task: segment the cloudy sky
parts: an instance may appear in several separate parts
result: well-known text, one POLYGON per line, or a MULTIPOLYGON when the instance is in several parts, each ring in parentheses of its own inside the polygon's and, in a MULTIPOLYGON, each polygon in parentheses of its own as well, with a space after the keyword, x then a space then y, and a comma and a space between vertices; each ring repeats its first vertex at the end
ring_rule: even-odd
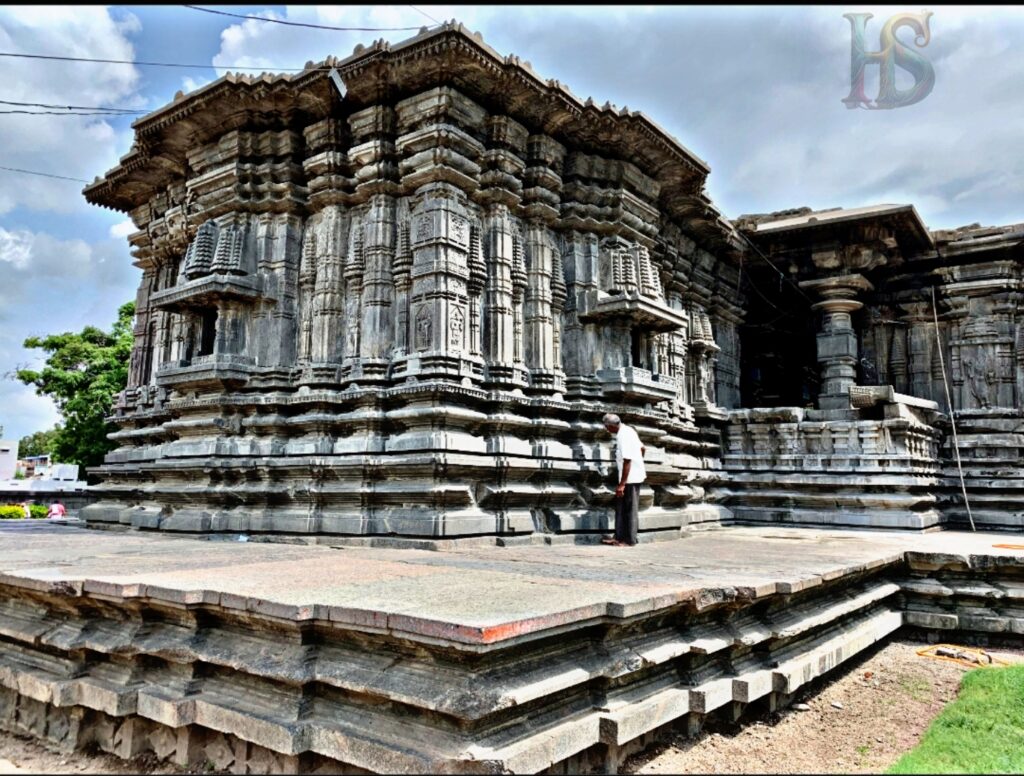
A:
MULTIPOLYGON (((805 205, 817 208, 912 202, 931 228, 1024 222, 1024 48, 1024 11, 1017 9, 936 7, 930 21, 931 41, 919 51, 935 69, 935 89, 918 104, 890 110, 850 110, 841 102, 850 92, 851 28, 843 13, 872 12, 867 28, 868 48, 877 50, 880 27, 893 14, 922 8, 865 6, 718 8, 682 7, 273 6, 202 6, 287 21, 345 27, 415 27, 455 18, 477 31, 499 52, 526 58, 543 78, 556 78, 578 95, 643 111, 711 165, 708 192, 727 217, 805 205)), ((355 45, 382 37, 395 42, 416 31, 355 32, 312 29, 210 14, 180 6, 26 7, 0 7, 0 54, 33 54, 202 65, 196 68, 69 62, 0 56, 0 101, 152 110, 236 67, 296 68, 329 55, 348 56, 355 45)), ((140 272, 132 266, 124 237, 131 230, 123 215, 88 205, 81 195, 82 183, 0 170, 0 425, 9 439, 52 427, 59 417, 51 403, 9 377, 15 367, 41 364, 39 353, 21 348, 26 336, 110 325, 120 304, 133 298, 140 272)), ((112 167, 131 145, 130 117, 26 115, 3 110, 44 110, 0 103, 0 166, 88 180, 112 167)), ((878 67, 870 67, 866 81, 868 97, 877 95, 878 67)), ((898 70, 897 87, 906 89, 914 79, 898 70)))

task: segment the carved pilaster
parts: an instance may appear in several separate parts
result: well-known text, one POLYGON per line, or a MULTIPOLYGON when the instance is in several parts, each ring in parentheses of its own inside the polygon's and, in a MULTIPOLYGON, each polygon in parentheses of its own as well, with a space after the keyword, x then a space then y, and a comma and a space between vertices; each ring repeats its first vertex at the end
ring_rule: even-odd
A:
POLYGON ((485 334, 486 380, 489 385, 519 387, 526 385, 525 373, 516 364, 516 344, 515 340, 517 289, 521 289, 521 284, 514 282, 516 245, 515 225, 507 207, 502 204, 493 204, 488 209, 485 218, 485 259, 487 263, 487 277, 484 330, 485 334))
POLYGON ((907 329, 905 325, 893 325, 892 342, 889 354, 889 371, 891 378, 891 383, 896 391, 904 393, 908 391, 907 329))
POLYGON ((552 261, 551 307, 552 311, 552 361, 555 372, 554 381, 554 389, 560 392, 565 389, 565 373, 562 361, 562 341, 563 313, 567 296, 567 291, 564 276, 561 247, 552 235, 548 232, 552 261))
POLYGON ((531 371, 531 387, 547 387, 545 373, 550 373, 554 364, 552 349, 554 339, 551 306, 552 251, 543 224, 529 221, 526 228, 525 253, 527 280, 524 314, 526 364, 531 371))
POLYGON ((348 317, 349 309, 345 303, 345 248, 342 237, 345 224, 339 206, 331 205, 322 211, 315 227, 316 232, 314 261, 316 266, 312 311, 311 364, 314 379, 335 382, 338 378, 338 366, 342 356, 343 331, 353 330, 358 331, 358 321, 354 317, 348 317))
POLYGON ((342 336, 337 337, 342 342, 341 361, 343 368, 343 378, 354 371, 358 372, 356 365, 359 360, 360 342, 363 333, 361 329, 362 319, 361 315, 365 274, 364 233, 361 220, 365 217, 365 212, 353 214, 347 229, 349 238, 342 276, 342 283, 337 285, 339 300, 341 296, 341 288, 344 287, 344 327, 342 336))
POLYGON ((724 414, 716 405, 715 368, 720 348, 716 343, 710 318, 702 306, 695 304, 691 308, 689 350, 691 362, 689 371, 690 391, 690 400, 697 415, 716 417, 724 414))
POLYGON ((512 306, 513 312, 513 360, 517 367, 524 367, 524 302, 527 286, 527 275, 524 254, 524 242, 521 228, 517 222, 513 221, 513 237, 512 270, 511 274, 513 294, 512 306))
POLYGON ((317 274, 317 229, 318 217, 313 217, 307 222, 303 239, 299 273, 299 313, 300 317, 299 334, 299 341, 297 349, 297 361, 300 366, 306 366, 312 358, 313 349, 314 311, 316 307, 314 299, 317 274))
POLYGON ((156 270, 152 266, 145 270, 136 295, 135 317, 133 331, 133 346, 131 352, 127 387, 131 388, 148 384, 150 373, 152 352, 155 346, 153 339, 154 325, 152 319, 153 312, 149 306, 149 297, 156 281, 156 270))
POLYGON ((394 342, 394 325, 393 310, 395 287, 392 276, 392 267, 395 256, 395 199, 385 194, 378 194, 373 196, 362 226, 363 263, 361 340, 360 341, 358 378, 383 380, 387 376, 389 359, 394 342))
POLYGON ((407 203, 403 201, 397 206, 396 219, 398 223, 397 238, 397 246, 393 271, 395 290, 395 344, 393 352, 394 357, 403 357, 409 353, 409 292, 411 285, 412 254, 410 240, 409 211, 407 203))
POLYGON ((467 285, 469 300, 468 304, 470 317, 469 328, 469 349, 472 356, 482 358, 482 344, 481 339, 482 317, 485 299, 484 292, 487 276, 480 231, 480 225, 477 221, 470 225, 470 241, 468 261, 469 265, 469 275, 467 285))
POLYGON ((470 352, 469 318, 471 314, 469 292, 471 235, 470 223, 465 206, 456 189, 447 184, 431 183, 422 188, 423 199, 411 214, 411 230, 412 260, 409 299, 412 341, 409 356, 395 360, 395 377, 477 379, 481 377, 480 362, 470 352))

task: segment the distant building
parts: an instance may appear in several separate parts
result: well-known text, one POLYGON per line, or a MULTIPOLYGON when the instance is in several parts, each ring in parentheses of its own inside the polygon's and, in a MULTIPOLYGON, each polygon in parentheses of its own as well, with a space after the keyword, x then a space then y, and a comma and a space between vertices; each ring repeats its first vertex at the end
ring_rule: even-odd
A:
POLYGON ((18 442, 0 441, 0 504, 19 504, 26 501, 37 504, 47 505, 57 499, 61 500, 73 516, 84 506, 94 500, 87 492, 87 482, 78 479, 79 468, 77 464, 54 463, 51 455, 27 456, 23 459, 17 459, 18 442), (15 472, 21 473, 22 478, 15 479, 15 472))
POLYGON ((51 453, 35 456, 28 456, 17 461, 17 469, 26 480, 48 480, 64 482, 78 480, 79 466, 75 464, 65 464, 53 462, 51 453))
POLYGON ((18 442, 13 440, 0 440, 0 480, 8 480, 14 478, 18 460, 18 442))
POLYGON ((47 454, 35 456, 27 456, 17 461, 17 470, 25 479, 38 478, 48 478, 51 464, 51 456, 47 454))

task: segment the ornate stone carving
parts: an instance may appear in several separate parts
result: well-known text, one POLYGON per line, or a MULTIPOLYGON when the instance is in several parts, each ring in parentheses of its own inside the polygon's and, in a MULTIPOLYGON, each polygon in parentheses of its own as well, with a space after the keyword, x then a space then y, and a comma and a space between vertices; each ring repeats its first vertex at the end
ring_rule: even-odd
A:
POLYGON ((415 349, 421 351, 429 350, 432 346, 432 337, 433 319, 430 311, 425 305, 418 310, 415 319, 415 349))
MULTIPOLYGON (((679 484, 713 477, 718 446, 699 425, 719 418, 718 394, 738 402, 738 343, 732 340, 743 303, 736 274, 742 254, 728 224, 698 192, 708 171, 698 159, 636 115, 609 114, 596 151, 592 114, 567 112, 559 96, 547 118, 537 109, 551 100, 546 86, 483 75, 518 67, 497 59, 482 71, 476 44, 463 45, 464 32, 447 28, 437 34, 454 45, 441 69, 428 64, 441 54, 428 47, 412 58, 404 47, 373 49, 382 69, 373 74, 358 65, 344 75, 354 110, 338 113, 327 73, 316 68, 267 88, 245 80, 231 83, 248 107, 225 127, 220 96, 185 97, 156 125, 146 120, 136 128, 148 148, 158 147, 189 110, 189 143, 165 143, 172 157, 157 163, 134 150, 111 176, 90 187, 88 197, 132 212, 144 271, 131 365, 133 387, 117 404, 122 446, 107 460, 105 500, 88 518, 176 530, 245 530, 446 535, 532 532, 536 508, 547 509, 566 530, 611 518, 610 504, 580 487, 612 443, 588 419, 616 409, 665 444, 654 487, 678 505, 679 484), (186 501, 168 495, 184 477, 196 493, 186 501), (250 477, 245 488, 230 487, 241 465, 250 477), (515 100, 494 103, 495 90, 517 92, 515 100), (446 451, 459 451, 459 465, 439 462, 446 451), (569 406, 583 427, 567 431, 569 406), (523 486, 541 471, 549 484, 523 486), (401 86, 415 70, 416 88, 401 86), (143 382, 164 393, 140 392, 143 382), (691 326, 690 301, 700 310, 691 326)), ((692 496, 687 506, 718 514, 692 496)))
POLYGON ((451 309, 449 319, 449 345, 450 349, 458 351, 463 349, 464 327, 464 316, 461 310, 457 307, 451 309))

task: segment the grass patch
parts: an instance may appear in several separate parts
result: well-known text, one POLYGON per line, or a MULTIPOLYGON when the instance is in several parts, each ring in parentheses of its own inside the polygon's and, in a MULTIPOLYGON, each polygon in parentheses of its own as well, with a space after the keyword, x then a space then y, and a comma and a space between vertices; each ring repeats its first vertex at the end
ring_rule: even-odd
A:
POLYGON ((964 674, 958 698, 946 707, 932 722, 917 747, 906 754, 886 772, 897 774, 977 773, 1024 773, 1024 665, 999 668, 980 668, 964 674))

